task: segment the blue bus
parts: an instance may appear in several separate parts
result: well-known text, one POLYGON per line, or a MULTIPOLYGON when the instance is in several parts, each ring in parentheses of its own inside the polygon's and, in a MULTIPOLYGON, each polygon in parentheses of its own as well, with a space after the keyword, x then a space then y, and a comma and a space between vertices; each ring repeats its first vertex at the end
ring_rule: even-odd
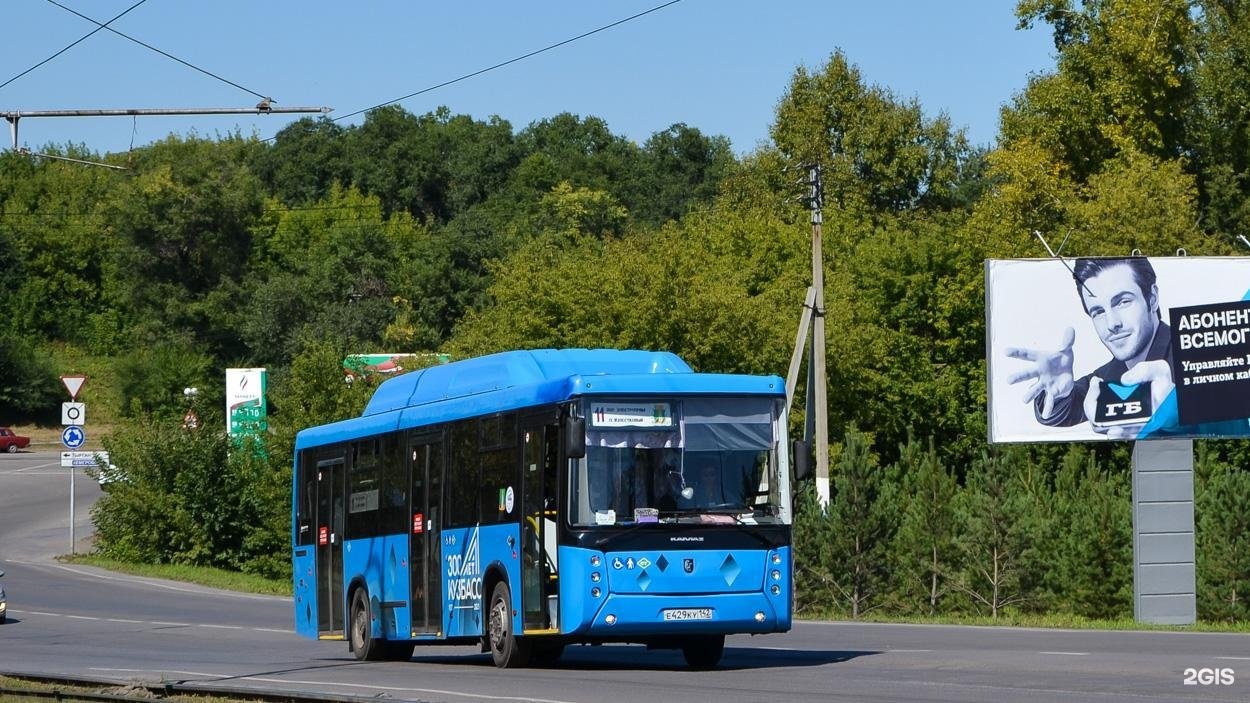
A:
POLYGON ((697 373, 672 353, 635 350, 549 349, 501 353, 427 368, 387 380, 378 387, 361 416, 300 431, 294 456, 292 540, 296 632, 313 639, 345 640, 358 660, 409 659, 417 643, 480 645, 500 668, 550 663, 569 645, 621 642, 681 650, 690 667, 706 670, 720 663, 726 634, 785 632, 792 626, 791 453, 786 441, 784 384, 780 377, 697 373))

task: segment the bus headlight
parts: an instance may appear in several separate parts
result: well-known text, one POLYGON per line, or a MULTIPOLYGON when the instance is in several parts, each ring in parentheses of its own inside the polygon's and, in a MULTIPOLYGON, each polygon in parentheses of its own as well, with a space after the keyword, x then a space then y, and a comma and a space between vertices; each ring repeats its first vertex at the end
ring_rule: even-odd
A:
POLYGON ((776 565, 781 563, 781 555, 777 553, 773 553, 771 559, 772 563, 776 565))
POLYGON ((614 614, 609 614, 605 616, 605 620, 606 624, 611 625, 615 623, 617 619, 614 614))
POLYGON ((766 617, 764 612, 758 611, 754 617, 755 621, 760 623, 764 622, 766 617))
POLYGON ((770 589, 770 592, 774 595, 778 595, 781 593, 781 589, 779 585, 774 584, 770 589))
POLYGON ((591 581, 596 583, 600 581, 601 577, 600 573, 596 571, 591 573, 590 576, 591 581))
POLYGON ((772 579, 778 581, 781 579, 781 571, 774 569, 771 573, 772 579))
POLYGON ((592 597, 596 598, 600 597, 601 593, 601 590, 597 587, 591 589, 591 593, 592 597))
POLYGON ((590 558, 590 563, 592 567, 598 567, 601 562, 600 556, 596 555, 592 555, 590 558))

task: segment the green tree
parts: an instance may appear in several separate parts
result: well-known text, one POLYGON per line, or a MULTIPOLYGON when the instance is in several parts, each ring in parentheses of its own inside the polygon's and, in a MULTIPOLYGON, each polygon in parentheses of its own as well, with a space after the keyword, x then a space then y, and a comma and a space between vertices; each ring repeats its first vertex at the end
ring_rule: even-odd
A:
POLYGON ((1057 607, 1085 617, 1109 619, 1130 616, 1132 609, 1132 532, 1131 499, 1127 476, 1100 470, 1094 454, 1075 444, 1064 458, 1054 481, 1054 561, 1049 573, 1057 607))
POLYGON ((958 489, 957 479, 942 462, 931 438, 927 446, 911 438, 901 449, 896 472, 901 482, 899 527, 895 542, 897 568, 892 577, 894 591, 908 609, 933 616, 941 611, 947 595, 951 590, 950 581, 957 572, 955 541, 958 527, 955 517, 955 499, 958 489))
POLYGON ((1200 0, 1191 14, 1197 26, 1196 59, 1191 68, 1198 94, 1192 105, 1187 155, 1198 182, 1205 230, 1231 236, 1250 231, 1250 115, 1244 107, 1250 103, 1250 13, 1242 3, 1225 0, 1200 0))
POLYGON ((778 107, 771 134, 778 148, 794 163, 823 165, 827 203, 842 208, 863 208, 873 213, 894 213, 921 207, 950 208, 954 202, 959 183, 967 172, 964 165, 972 153, 962 132, 953 130, 946 116, 927 121, 917 101, 900 102, 886 89, 866 84, 857 68, 839 50, 819 70, 797 69, 778 107))
POLYGON ((587 191, 553 193, 551 226, 555 228, 531 239, 493 268, 493 283, 487 291, 491 304, 466 315, 448 346, 457 358, 513 348, 572 346, 667 349, 681 354, 693 367, 704 370, 779 373, 785 366, 802 297, 798 279, 805 256, 791 226, 754 211, 717 211, 697 214, 657 232, 634 233, 603 238, 580 229, 612 212, 591 204, 610 204, 587 191), (776 310, 794 309, 794 317, 780 317, 776 310))
POLYGON ((181 418, 185 408, 184 389, 188 387, 208 387, 214 363, 213 358, 199 349, 193 341, 183 337, 167 337, 148 344, 139 346, 116 358, 114 366, 122 405, 121 411, 126 417, 138 418, 152 415, 181 418))
POLYGON ((1203 476, 1195 496, 1197 584, 1199 613, 1203 619, 1226 621, 1243 621, 1250 617, 1250 517, 1244 507, 1250 503, 1250 473, 1239 467, 1228 465, 1200 452, 1199 461, 1206 466, 1196 467, 1203 476))
POLYGON ((278 132, 270 145, 256 151, 250 162, 250 167, 265 185, 268 192, 289 207, 313 203, 327 197, 334 185, 345 186, 350 183, 351 171, 348 159, 346 130, 327 117, 311 118, 306 117, 292 123, 278 132))
POLYGON ((838 526, 827 511, 822 508, 813 483, 809 481, 802 484, 796 493, 794 500, 795 515, 793 528, 795 583, 795 612, 813 614, 818 617, 825 615, 834 610, 837 604, 834 574, 839 568, 833 553, 829 548, 838 526))
POLYGON ((639 222, 650 225, 658 225, 670 220, 680 219, 694 204, 710 204, 714 199, 725 174, 735 159, 727 137, 707 137, 697 129, 678 122, 665 130, 654 133, 642 146, 640 174, 629 183, 637 192, 631 199, 634 204, 634 214, 639 222))
POLYGON ((213 295, 236 285, 243 278, 251 247, 251 229, 263 206, 259 183, 246 167, 246 160, 257 144, 237 138, 216 142, 206 140, 171 138, 136 153, 139 174, 114 191, 112 198, 101 206, 107 230, 116 241, 105 290, 114 305, 127 312, 126 324, 138 331, 138 340, 164 336, 168 330, 190 334, 213 356, 242 356, 234 330, 232 296, 213 295))
POLYGON ((246 571, 274 578, 289 576, 289 563, 284 556, 289 506, 280 498, 287 494, 286 477, 290 473, 270 471, 256 452, 238 449, 224 432, 209 431, 208 426, 223 426, 224 417, 202 417, 205 429, 185 430, 179 418, 147 418, 116 430, 103 441, 113 463, 120 467, 120 477, 106 485, 105 494, 91 508, 96 530, 96 551, 107 557, 143 563, 196 565, 246 571))
POLYGON ((336 337, 359 346, 357 353, 379 343, 397 313, 396 296, 419 300, 420 281, 407 280, 413 269, 400 267, 420 255, 425 238, 410 216, 401 212, 385 219, 379 199, 335 186, 318 207, 289 210, 272 207, 263 225, 255 229, 255 245, 241 296, 249 302, 239 314, 238 328, 254 362, 269 365, 283 362, 297 354, 307 339, 336 337))
MULTIPOLYGON (((111 238, 104 236, 97 205, 124 181, 115 172, 54 161, 33 162, 31 157, 9 154, 0 159, 0 244, 4 245, 0 270, 0 312, 6 326, 28 334, 63 340, 86 341, 94 316, 103 313, 104 269, 112 248, 111 238)), ((101 158, 77 148, 48 147, 49 152, 84 159, 101 158)))
POLYGON ((0 330, 0 424, 12 424, 28 421, 54 423, 59 408, 58 401, 64 396, 59 379, 52 365, 50 356, 41 352, 21 335, 11 332, 0 330))
POLYGON ((957 521, 964 526, 958 540, 963 570, 954 585, 969 597, 973 605, 996 618, 1006 609, 1026 604, 1037 595, 1030 586, 1036 575, 1030 572, 1030 549, 1040 534, 1044 533, 1044 524, 1034 498, 1025 486, 1032 476, 1034 469, 1022 451, 1013 448, 1000 452, 986 452, 969 470, 965 486, 956 502, 957 521))
POLYGON ((365 193, 378 197, 387 215, 404 210, 420 221, 446 222, 502 187, 519 160, 511 125, 497 116, 484 123, 465 115, 454 115, 445 107, 418 117, 398 106, 393 105, 370 110, 363 125, 347 135, 347 158, 350 164, 353 185, 365 193))
POLYGON ((897 528, 895 521, 898 496, 897 478, 893 468, 879 466, 864 434, 852 429, 847 431, 831 473, 831 496, 827 510, 834 527, 828 544, 833 568, 830 577, 838 602, 844 605, 853 619, 881 605, 888 581, 889 546, 897 528))

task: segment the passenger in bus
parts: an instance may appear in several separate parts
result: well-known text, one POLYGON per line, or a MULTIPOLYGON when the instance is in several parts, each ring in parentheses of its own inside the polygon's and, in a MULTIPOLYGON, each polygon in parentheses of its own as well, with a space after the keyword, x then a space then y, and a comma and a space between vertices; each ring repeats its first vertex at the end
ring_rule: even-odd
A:
POLYGON ((625 456, 618 450, 610 450, 602 454, 592 453, 589 459, 590 507, 596 513, 596 518, 605 520, 610 516, 618 520, 623 516, 632 514, 632 495, 634 488, 632 457, 625 456))
POLYGON ((723 491, 719 469, 713 460, 707 459, 698 461, 694 489, 694 501, 698 506, 703 507, 722 505, 724 501, 723 491))
POLYGON ((653 474, 651 506, 656 508, 663 512, 669 512, 679 509, 691 507, 692 502, 682 497, 681 492, 683 485, 682 476, 675 459, 674 463, 662 463, 653 474))

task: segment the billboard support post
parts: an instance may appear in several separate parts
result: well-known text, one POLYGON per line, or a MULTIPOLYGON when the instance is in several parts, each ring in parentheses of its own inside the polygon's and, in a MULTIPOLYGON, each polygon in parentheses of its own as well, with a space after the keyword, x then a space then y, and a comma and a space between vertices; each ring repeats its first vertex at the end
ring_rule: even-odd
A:
POLYGON ((1134 618, 1141 622, 1157 624, 1190 625, 1196 623, 1196 589, 1194 515, 1193 442, 1190 438, 1134 442, 1132 458, 1133 546, 1133 574, 1134 618))

